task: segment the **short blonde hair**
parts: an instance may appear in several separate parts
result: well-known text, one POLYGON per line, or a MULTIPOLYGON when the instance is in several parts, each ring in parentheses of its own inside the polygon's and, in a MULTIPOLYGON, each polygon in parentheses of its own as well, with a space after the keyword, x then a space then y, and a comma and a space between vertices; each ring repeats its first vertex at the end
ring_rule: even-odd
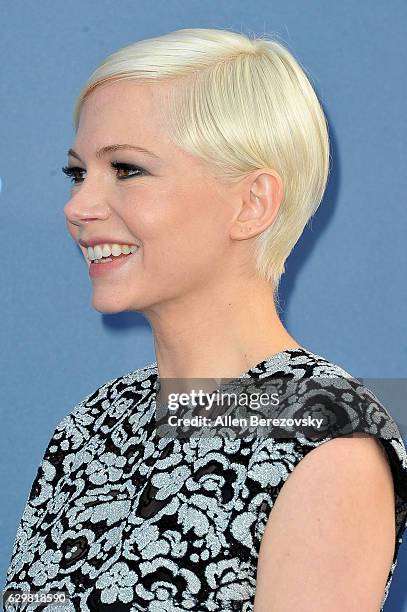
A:
POLYGON ((81 107, 86 97, 101 84, 122 79, 136 79, 149 82, 178 79, 168 119, 173 141, 180 148, 206 162, 220 179, 231 182, 241 180, 252 171, 263 168, 273 168, 280 174, 284 185, 284 197, 274 222, 253 241, 253 252, 258 275, 271 283, 275 298, 286 260, 310 218, 316 212, 325 191, 329 170, 329 148, 328 125, 319 100, 302 67, 284 45, 264 36, 253 38, 240 33, 218 29, 193 28, 177 30, 158 37, 142 40, 124 47, 107 57, 91 75, 78 97, 74 109, 74 128, 78 129, 81 107))

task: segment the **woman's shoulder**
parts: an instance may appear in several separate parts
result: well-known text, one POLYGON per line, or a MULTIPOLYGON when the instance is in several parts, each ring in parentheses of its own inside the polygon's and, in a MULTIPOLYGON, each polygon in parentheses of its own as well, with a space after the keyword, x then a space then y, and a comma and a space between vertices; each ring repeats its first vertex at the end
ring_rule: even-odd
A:
POLYGON ((337 425, 339 430, 338 416, 349 417, 349 426, 357 424, 358 428, 349 432, 361 431, 389 439, 402 437, 394 416, 399 413, 398 406, 386 405, 385 397, 392 396, 385 392, 389 385, 381 385, 381 379, 367 379, 356 376, 339 364, 325 356, 302 347, 285 351, 265 360, 249 371, 246 379, 255 379, 265 386, 277 379, 285 391, 285 398, 291 400, 282 405, 293 411, 295 406, 302 410, 321 410, 323 416, 331 416, 330 426, 337 425))
MULTIPOLYGON (((279 401, 273 412, 273 416, 278 416, 278 424, 263 438, 255 438, 248 473, 252 500, 266 491, 270 492, 267 500, 268 508, 272 507, 285 481, 306 456, 318 447, 342 436, 372 436, 379 442, 390 466, 394 486, 396 543, 391 568, 387 578, 383 604, 387 596, 397 560, 398 553, 407 525, 407 453, 402 434, 396 422, 392 403, 388 403, 382 393, 376 390, 373 380, 358 378, 338 363, 324 356, 301 347, 281 352, 266 359, 250 370, 244 377, 249 389, 253 385, 257 390, 278 391, 279 401)), ((362 464, 356 461, 353 470, 358 471, 362 464)), ((333 455, 324 453, 324 461, 333 455)), ((329 449, 339 449, 335 442, 329 449)), ((345 445, 339 444, 339 448, 342 453, 345 445)), ((360 448, 369 448, 361 443, 360 448)))
POLYGON ((257 383, 262 382, 261 389, 268 389, 269 382, 273 390, 277 386, 279 397, 279 404, 276 410, 277 415, 284 424, 273 430, 268 443, 272 448, 290 438, 293 445, 295 459, 293 467, 315 448, 337 437, 359 435, 359 434, 371 436, 379 440, 387 456, 394 477, 396 493, 400 506, 403 510, 399 527, 407 518, 407 452, 401 431, 396 420, 392 404, 388 404, 379 392, 375 393, 368 379, 357 378, 342 366, 326 357, 303 348, 286 351, 262 362, 249 372, 249 378, 255 378, 257 383))
POLYGON ((395 418, 396 410, 383 399, 386 385, 380 385, 380 380, 367 379, 355 376, 342 366, 326 357, 303 348, 283 352, 281 363, 276 366, 271 359, 270 366, 265 361, 261 364, 257 376, 266 380, 280 377, 284 383, 285 397, 290 399, 283 404, 283 408, 293 416, 319 415, 324 421, 324 428, 320 427, 320 435, 315 437, 315 441, 319 443, 318 436, 322 441, 327 438, 361 432, 392 442, 402 463, 407 467, 407 458, 402 435, 395 418), (375 387, 383 389, 383 393, 376 391, 375 387))
MULTIPOLYGON (((396 543, 392 565, 386 583, 386 587, 382 605, 386 598, 397 561, 398 553, 407 525, 407 453, 405 443, 396 419, 397 407, 386 401, 386 396, 394 398, 395 394, 388 394, 389 381, 380 384, 382 380, 356 377, 342 366, 326 357, 305 349, 290 352, 288 358, 284 357, 282 366, 275 375, 288 374, 294 382, 292 395, 296 400, 287 404, 287 415, 305 417, 310 415, 321 418, 324 424, 320 431, 311 430, 296 431, 292 439, 294 457, 290 471, 315 448, 341 436, 365 435, 374 437, 380 444, 389 464, 393 480, 395 497, 395 513, 396 543)), ((260 377, 267 376, 267 364, 260 377)), ((358 471, 358 464, 353 468, 358 471)))

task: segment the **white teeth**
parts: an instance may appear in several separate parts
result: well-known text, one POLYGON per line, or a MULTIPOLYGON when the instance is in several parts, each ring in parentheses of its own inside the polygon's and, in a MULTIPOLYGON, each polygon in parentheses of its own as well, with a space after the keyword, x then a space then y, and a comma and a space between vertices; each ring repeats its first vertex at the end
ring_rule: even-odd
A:
POLYGON ((122 248, 125 248, 123 247, 122 247, 118 244, 113 244, 112 246, 111 253, 114 257, 119 256, 122 252, 122 248))
POLYGON ((101 259, 103 255, 102 252, 102 248, 98 245, 97 245, 93 247, 94 253, 94 258, 97 259, 101 259))
POLYGON ((99 261, 101 262, 104 257, 106 262, 111 260, 110 256, 117 257, 123 254, 127 255, 133 253, 137 251, 139 247, 134 245, 122 245, 115 243, 113 244, 105 244, 97 245, 93 247, 87 247, 87 256, 90 261, 99 261))

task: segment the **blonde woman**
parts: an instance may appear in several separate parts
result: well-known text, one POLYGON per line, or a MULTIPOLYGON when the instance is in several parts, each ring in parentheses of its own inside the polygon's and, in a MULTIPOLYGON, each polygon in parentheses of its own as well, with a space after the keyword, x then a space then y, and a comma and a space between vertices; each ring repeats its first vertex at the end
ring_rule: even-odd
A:
MULTIPOLYGON (((214 29, 183 29, 126 46, 108 57, 89 78, 76 103, 74 115, 76 134, 64 171, 72 181, 72 193, 64 209, 68 231, 81 250, 89 270, 94 309, 107 314, 131 310, 142 312, 152 327, 157 361, 110 381, 88 395, 57 426, 32 487, 17 534, 6 582, 7 593, 20 592, 20 599, 9 597, 9 609, 17 609, 22 593, 64 591, 69 599, 65 610, 96 610, 308 612, 375 612, 383 607, 394 571, 407 516, 406 449, 395 422, 369 390, 351 383, 351 376, 338 365, 304 347, 292 337, 277 315, 278 287, 287 257, 323 198, 329 169, 329 141, 325 116, 307 75, 293 55, 278 41, 214 29), (362 420, 377 411, 373 435, 307 437, 296 431, 291 437, 245 435, 229 440, 223 437, 162 437, 157 434, 156 410, 162 381, 203 379, 258 383, 284 376, 291 381, 329 377, 330 415, 351 409, 362 420)), ((311 394, 302 392, 297 401, 312 408, 311 394)))

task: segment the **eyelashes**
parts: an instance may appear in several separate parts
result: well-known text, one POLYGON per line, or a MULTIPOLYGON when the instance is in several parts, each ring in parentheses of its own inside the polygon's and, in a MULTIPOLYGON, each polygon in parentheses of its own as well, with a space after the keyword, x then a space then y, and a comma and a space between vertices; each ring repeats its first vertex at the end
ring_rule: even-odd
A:
MULTIPOLYGON (((146 175, 147 173, 143 168, 130 164, 118 162, 111 162, 111 167, 116 170, 116 175, 119 180, 126 180, 133 177, 146 175), (127 173, 127 176, 118 176, 122 172, 127 173)), ((83 168, 70 166, 62 166, 62 172, 67 176, 68 176, 73 184, 78 184, 84 181, 83 173, 87 172, 83 168)))

